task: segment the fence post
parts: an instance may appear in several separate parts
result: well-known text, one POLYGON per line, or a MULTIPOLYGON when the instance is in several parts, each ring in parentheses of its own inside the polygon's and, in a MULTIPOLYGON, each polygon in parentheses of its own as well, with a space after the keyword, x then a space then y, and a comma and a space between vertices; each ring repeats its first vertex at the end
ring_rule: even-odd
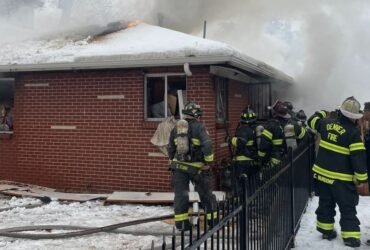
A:
POLYGON ((240 243, 240 249, 243 249, 248 250, 249 246, 249 242, 248 221, 248 201, 247 203, 248 195, 248 188, 247 190, 248 179, 247 175, 243 174, 240 178, 241 184, 242 182, 242 192, 241 203, 243 207, 241 215, 240 228, 240 233, 239 237, 240 243))
POLYGON ((309 157, 308 164, 309 164, 308 168, 309 180, 309 195, 311 198, 314 191, 314 187, 313 182, 314 181, 312 177, 313 175, 312 168, 314 160, 315 152, 315 138, 310 135, 309 137, 309 141, 308 145, 309 147, 308 151, 309 157))
POLYGON ((294 247, 294 243, 295 225, 295 200, 294 196, 295 192, 294 187, 294 175, 293 156, 294 158, 293 151, 293 150, 290 146, 288 149, 288 153, 290 165, 291 183, 291 231, 292 243, 291 241, 292 246, 290 247, 294 247))

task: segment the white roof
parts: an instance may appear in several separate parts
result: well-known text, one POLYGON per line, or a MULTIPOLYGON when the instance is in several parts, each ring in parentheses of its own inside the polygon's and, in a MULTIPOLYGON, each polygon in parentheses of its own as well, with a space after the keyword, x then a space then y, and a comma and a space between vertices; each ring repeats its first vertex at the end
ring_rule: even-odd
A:
POLYGON ((254 73, 258 73, 285 82, 294 81, 288 76, 263 63, 249 57, 224 43, 208 40, 156 26, 141 23, 131 28, 127 28, 104 36, 76 41, 69 39, 60 39, 29 41, 13 44, 7 44, 0 46, 0 72, 57 70, 80 69, 119 68, 162 66, 181 65, 186 62, 191 65, 226 64, 254 73))

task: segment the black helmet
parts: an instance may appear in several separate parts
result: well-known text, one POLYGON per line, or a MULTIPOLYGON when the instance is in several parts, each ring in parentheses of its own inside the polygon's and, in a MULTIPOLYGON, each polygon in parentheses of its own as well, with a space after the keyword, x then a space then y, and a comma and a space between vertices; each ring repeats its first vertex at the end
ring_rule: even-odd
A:
POLYGON ((294 108, 292 103, 288 101, 284 101, 284 105, 286 106, 289 111, 293 111, 294 108))
POLYGON ((307 119, 307 117, 304 111, 303 110, 299 110, 296 114, 296 118, 300 121, 305 122, 307 119))
POLYGON ((249 107, 247 108, 241 113, 240 120, 243 123, 249 124, 251 123, 255 123, 257 121, 257 117, 255 112, 251 109, 249 107))
POLYGON ((192 101, 191 101, 187 103, 182 111, 183 114, 191 116, 197 118, 201 116, 202 116, 203 111, 202 110, 198 104, 192 101))

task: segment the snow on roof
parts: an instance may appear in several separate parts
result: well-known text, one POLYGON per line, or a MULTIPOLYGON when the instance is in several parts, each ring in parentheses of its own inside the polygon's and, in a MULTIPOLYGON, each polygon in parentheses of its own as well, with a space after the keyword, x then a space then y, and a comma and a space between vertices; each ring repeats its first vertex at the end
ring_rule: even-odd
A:
POLYGON ((13 44, 5 44, 0 47, 0 72, 23 71, 64 70, 71 69, 118 68, 162 66, 181 65, 186 62, 194 65, 207 64, 228 64, 247 71, 264 75, 285 82, 293 82, 290 77, 265 64, 243 54, 226 44, 197 37, 152 25, 142 23, 131 28, 127 28, 104 36, 97 37, 93 39, 89 38, 77 41, 69 39, 60 39, 29 41, 13 44))

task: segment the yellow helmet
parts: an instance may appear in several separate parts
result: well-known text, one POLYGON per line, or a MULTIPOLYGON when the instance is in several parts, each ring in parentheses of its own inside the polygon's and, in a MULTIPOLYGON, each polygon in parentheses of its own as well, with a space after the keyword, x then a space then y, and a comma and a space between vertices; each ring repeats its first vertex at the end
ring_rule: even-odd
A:
POLYGON ((363 116, 361 109, 361 105, 359 101, 357 100, 352 96, 353 97, 349 97, 344 100, 340 107, 340 111, 345 117, 356 120, 362 118, 363 116))

